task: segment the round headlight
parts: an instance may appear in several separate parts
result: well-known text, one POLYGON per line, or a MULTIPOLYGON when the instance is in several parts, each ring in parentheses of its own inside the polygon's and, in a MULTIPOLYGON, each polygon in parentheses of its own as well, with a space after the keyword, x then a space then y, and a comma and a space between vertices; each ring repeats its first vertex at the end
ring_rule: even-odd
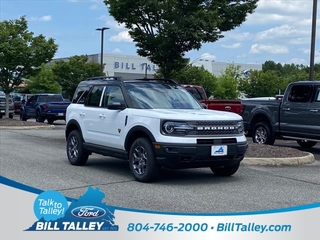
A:
POLYGON ((166 122, 164 125, 164 129, 167 133, 171 133, 175 130, 174 125, 172 122, 166 122))

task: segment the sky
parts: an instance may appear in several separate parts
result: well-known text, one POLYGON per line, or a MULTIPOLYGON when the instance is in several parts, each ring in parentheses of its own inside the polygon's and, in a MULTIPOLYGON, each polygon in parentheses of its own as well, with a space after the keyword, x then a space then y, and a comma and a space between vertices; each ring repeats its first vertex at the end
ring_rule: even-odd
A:
MULTIPOLYGON (((256 64, 262 64, 266 61, 272 60, 277 63, 286 64, 297 64, 310 65, 311 30, 312 22, 313 0, 260 0, 254 13, 247 16, 247 20, 240 26, 230 31, 223 33, 225 37, 216 42, 203 44, 200 50, 192 50, 185 55, 192 62, 206 59, 211 61, 256 64)), ((42 34, 47 37, 52 37, 59 46, 55 58, 59 58, 85 54, 95 54, 100 53, 101 43, 101 32, 94 29, 102 27, 110 27, 104 33, 104 53, 128 55, 136 55, 137 48, 123 25, 119 25, 109 13, 107 7, 102 0, 0 0, 0 21, 16 19, 24 15, 28 21, 29 30, 36 35, 42 34)), ((317 15, 317 25, 315 51, 315 63, 320 63, 320 37, 319 4, 318 2, 317 15)))

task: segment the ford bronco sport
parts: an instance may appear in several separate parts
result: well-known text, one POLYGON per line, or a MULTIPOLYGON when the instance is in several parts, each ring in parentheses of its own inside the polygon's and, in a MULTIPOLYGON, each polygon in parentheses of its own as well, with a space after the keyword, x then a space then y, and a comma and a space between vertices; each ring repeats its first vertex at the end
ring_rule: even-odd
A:
POLYGON ((84 165, 87 161, 90 154, 94 153, 128 160, 130 169, 135 179, 141 182, 150 182, 156 180, 162 167, 174 169, 185 168, 210 167, 214 174, 221 176, 229 176, 236 173, 247 149, 247 142, 244 132, 242 117, 234 113, 204 109, 190 93, 174 81, 169 79, 139 79, 125 80, 119 77, 96 77, 80 82, 76 90, 72 102, 67 109, 66 116, 66 128, 65 132, 67 157, 71 165, 84 165))

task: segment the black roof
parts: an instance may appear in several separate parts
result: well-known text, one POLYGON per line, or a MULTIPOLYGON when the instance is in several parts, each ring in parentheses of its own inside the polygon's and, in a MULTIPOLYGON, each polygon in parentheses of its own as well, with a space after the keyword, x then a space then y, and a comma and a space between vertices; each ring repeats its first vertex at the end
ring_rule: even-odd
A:
POLYGON ((314 80, 312 81, 301 81, 291 82, 290 85, 292 84, 297 85, 303 85, 307 84, 312 85, 320 85, 320 80, 314 80))
POLYGON ((103 84, 107 81, 112 81, 119 82, 117 81, 126 82, 147 82, 145 81, 152 82, 163 82, 167 84, 179 85, 178 84, 178 83, 171 79, 165 78, 150 78, 132 79, 123 79, 122 77, 118 76, 98 76, 96 77, 92 77, 88 78, 85 80, 80 82, 79 84, 80 86, 82 85, 86 86, 94 84, 103 84))

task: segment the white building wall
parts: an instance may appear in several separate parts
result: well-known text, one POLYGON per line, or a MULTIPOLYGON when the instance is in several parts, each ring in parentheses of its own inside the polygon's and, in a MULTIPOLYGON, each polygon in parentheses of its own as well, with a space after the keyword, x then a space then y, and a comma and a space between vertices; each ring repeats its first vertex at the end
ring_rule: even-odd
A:
MULTIPOLYGON (((157 71, 158 67, 146 58, 138 56, 127 55, 111 54, 103 54, 103 61, 105 65, 104 72, 109 76, 121 76, 124 78, 143 78, 147 73, 147 77, 151 78, 157 71), (147 66, 147 72, 146 69, 146 64, 147 66)), ((250 69, 255 70, 261 70, 263 65, 257 64, 229 63, 223 62, 218 62, 200 59, 192 63, 192 65, 197 66, 202 66, 214 75, 218 76, 231 64, 239 65, 242 71, 245 71, 250 69)), ((88 55, 89 61, 100 63, 100 54, 92 54, 88 55)), ((63 58, 59 59, 55 59, 52 61, 61 60, 66 60, 69 58, 63 58)))

